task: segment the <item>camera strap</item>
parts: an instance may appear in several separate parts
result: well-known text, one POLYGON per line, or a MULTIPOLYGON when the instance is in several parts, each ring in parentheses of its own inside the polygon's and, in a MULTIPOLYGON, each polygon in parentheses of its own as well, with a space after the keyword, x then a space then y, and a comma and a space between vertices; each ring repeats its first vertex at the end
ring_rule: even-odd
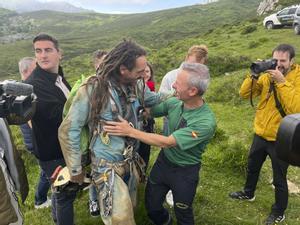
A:
POLYGON ((253 91, 254 79, 257 79, 253 77, 252 77, 250 93, 250 103, 252 107, 254 107, 253 100, 253 91))
MULTIPOLYGON (((279 112, 283 119, 286 115, 286 113, 285 113, 281 104, 278 98, 276 89, 273 81, 272 83, 271 81, 270 86, 269 93, 273 92, 274 94, 275 103, 276 107, 277 108, 279 112)), ((253 82, 254 82, 252 78, 252 80, 250 94, 250 102, 252 107, 254 107, 253 100, 253 82)))
POLYGON ((254 83, 253 78, 251 82, 250 96, 250 103, 252 107, 254 107, 253 100, 253 81, 254 83))
POLYGON ((276 89, 273 81, 272 83, 271 81, 270 88, 273 91, 274 95, 275 103, 276 107, 278 110, 282 117, 282 118, 286 116, 286 113, 285 113, 281 104, 278 98, 276 89))

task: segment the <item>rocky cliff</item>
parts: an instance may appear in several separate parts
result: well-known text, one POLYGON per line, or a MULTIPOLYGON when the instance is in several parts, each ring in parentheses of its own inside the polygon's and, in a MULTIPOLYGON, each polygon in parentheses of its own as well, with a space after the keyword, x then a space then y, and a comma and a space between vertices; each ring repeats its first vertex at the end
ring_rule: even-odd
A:
POLYGON ((279 0, 263 0, 259 5, 258 9, 257 10, 257 14, 260 15, 267 13, 276 9, 280 9, 280 5, 279 7, 278 4, 279 0))

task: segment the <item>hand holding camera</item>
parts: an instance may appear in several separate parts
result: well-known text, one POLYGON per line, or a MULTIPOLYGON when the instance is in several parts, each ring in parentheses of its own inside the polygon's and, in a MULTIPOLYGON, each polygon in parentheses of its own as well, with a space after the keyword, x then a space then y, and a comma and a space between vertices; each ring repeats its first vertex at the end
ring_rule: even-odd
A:
POLYGON ((272 82, 280 83, 284 83, 285 82, 285 78, 281 71, 278 69, 274 70, 269 70, 265 71, 268 72, 270 76, 272 82))
POLYGON ((251 73, 252 78, 254 79, 258 79, 261 73, 270 70, 275 70, 277 66, 277 59, 268 59, 266 60, 261 60, 253 62, 250 67, 251 73))
POLYGON ((270 77, 272 82, 281 83, 285 82, 285 80, 284 76, 280 70, 279 71, 278 66, 277 59, 266 59, 268 60, 264 60, 253 62, 250 67, 251 73, 251 77, 254 79, 258 79, 261 73, 265 72, 269 73, 270 77))

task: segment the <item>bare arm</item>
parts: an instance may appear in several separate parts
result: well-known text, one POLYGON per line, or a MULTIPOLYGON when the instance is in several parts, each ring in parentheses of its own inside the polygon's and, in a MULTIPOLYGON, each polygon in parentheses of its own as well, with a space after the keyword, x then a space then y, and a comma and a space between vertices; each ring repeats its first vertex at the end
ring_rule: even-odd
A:
POLYGON ((108 121, 104 127, 104 129, 109 135, 122 136, 126 136, 137 139, 147 144, 160 147, 163 148, 167 148, 177 146, 175 138, 171 135, 167 137, 162 135, 150 133, 147 133, 136 129, 131 126, 130 125, 127 121, 122 118, 119 117, 120 121, 121 122, 108 121))

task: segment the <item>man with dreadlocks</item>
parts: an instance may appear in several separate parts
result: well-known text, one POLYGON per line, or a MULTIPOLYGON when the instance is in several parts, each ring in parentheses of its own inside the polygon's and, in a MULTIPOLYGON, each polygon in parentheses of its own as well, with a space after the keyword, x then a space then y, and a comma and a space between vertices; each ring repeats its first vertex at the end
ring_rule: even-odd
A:
POLYGON ((59 138, 66 163, 73 182, 82 183, 84 175, 84 170, 81 165, 80 142, 80 132, 83 127, 88 124, 91 136, 90 146, 91 154, 92 180, 97 188, 102 220, 106 224, 131 225, 135 225, 133 207, 136 203, 136 194, 137 184, 140 180, 142 176, 143 166, 142 160, 136 152, 139 143, 136 139, 123 137, 109 136, 103 129, 103 125, 108 121, 118 121, 120 117, 124 118, 130 122, 131 126, 140 129, 139 114, 143 111, 141 106, 150 107, 161 102, 163 99, 162 95, 153 93, 138 81, 144 75, 147 64, 145 50, 133 42, 125 40, 111 50, 104 59, 98 68, 96 76, 91 77, 86 83, 80 87, 75 97, 68 113, 61 125, 59 131, 59 138))

